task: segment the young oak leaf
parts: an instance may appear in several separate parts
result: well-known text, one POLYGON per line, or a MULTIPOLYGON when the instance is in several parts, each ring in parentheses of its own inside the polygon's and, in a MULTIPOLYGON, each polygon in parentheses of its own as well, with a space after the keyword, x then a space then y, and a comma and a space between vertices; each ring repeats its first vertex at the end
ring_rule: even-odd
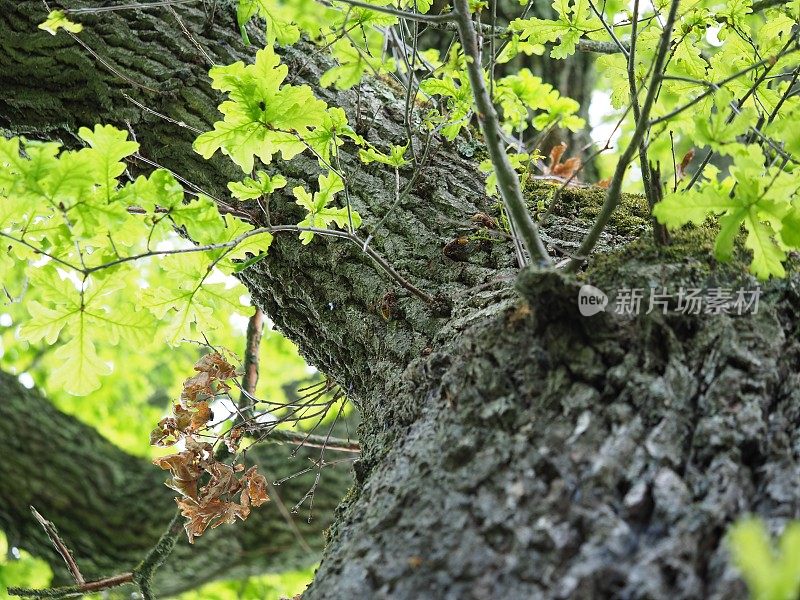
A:
POLYGON ((237 286, 229 288, 223 283, 207 283, 206 280, 213 271, 209 271, 208 256, 203 253, 187 253, 168 256, 161 261, 162 267, 172 273, 171 285, 156 286, 141 291, 140 302, 146 308, 159 320, 159 330, 169 345, 177 346, 183 338, 191 337, 193 326, 203 331, 211 331, 220 327, 220 321, 214 314, 241 310, 240 296, 243 292, 241 287, 237 286))
MULTIPOLYGON (((297 225, 301 227, 314 228, 326 228, 333 223, 342 228, 347 228, 351 220, 354 228, 360 227, 361 219, 357 212, 351 210, 348 215, 348 208, 334 208, 327 206, 334 198, 335 194, 344 189, 343 180, 335 173, 329 171, 329 175, 320 175, 318 179, 320 190, 312 195, 301 186, 293 187, 293 193, 296 199, 296 203, 308 211, 306 217, 297 225)), ((302 231, 299 236, 304 245, 309 244, 314 236, 314 232, 308 231, 302 231)))
POLYGON ((411 163, 404 157, 408 149, 408 143, 404 146, 392 145, 388 155, 381 152, 376 148, 370 145, 367 149, 363 149, 359 151, 359 156, 362 162, 369 164, 376 162, 397 168, 401 168, 411 163))
POLYGON ((536 44, 542 44, 559 40, 559 44, 552 49, 550 54, 552 58, 558 59, 565 58, 575 52, 578 41, 582 35, 597 30, 602 27, 600 20, 592 14, 588 0, 555 0, 552 5, 558 15, 558 20, 548 20, 536 18, 524 19, 517 19, 511 23, 511 31, 519 34, 520 39, 536 44))
POLYGON ((773 542, 765 525, 759 520, 748 518, 739 521, 732 526, 728 534, 728 543, 733 561, 746 582, 752 598, 789 600, 798 596, 800 587, 800 522, 790 522, 785 528, 777 543, 773 542))
POLYGON ((82 323, 68 342, 56 349, 54 356, 58 363, 50 375, 49 381, 50 385, 57 387, 61 386, 65 391, 73 395, 84 396, 100 388, 100 377, 110 374, 112 370, 108 364, 98 357, 95 345, 82 323))
MULTIPOLYGON (((383 71, 392 72, 394 64, 393 60, 384 61, 383 59, 371 56, 366 50, 356 47, 349 39, 342 38, 332 45, 332 52, 338 63, 323 74, 320 78, 320 85, 326 88, 334 84, 341 90, 348 90, 361 81, 365 73, 372 72, 379 73, 383 71)), ((396 20, 392 16, 391 21, 396 20)))
POLYGON ((229 98, 218 107, 224 118, 214 124, 214 129, 199 136, 194 143, 194 150, 208 160, 218 149, 228 156, 247 173, 251 172, 256 156, 267 165, 278 152, 287 161, 306 149, 302 139, 312 129, 322 125, 327 107, 326 103, 316 98, 309 86, 282 85, 289 69, 281 63, 271 46, 257 51, 255 64, 245 66, 242 62, 211 69, 212 87, 227 93, 229 98))
POLYGON ((239 0, 237 8, 237 20, 244 43, 249 45, 249 38, 244 27, 249 20, 257 15, 262 17, 266 20, 267 45, 271 47, 276 43, 280 45, 292 45, 300 39, 300 29, 291 21, 281 18, 279 14, 279 6, 266 0, 239 0))
POLYGON ((54 10, 49 13, 46 21, 37 26, 47 32, 53 35, 57 34, 59 28, 62 28, 71 33, 78 33, 82 31, 82 25, 71 21, 67 18, 64 12, 60 10, 54 10))
POLYGON ((449 112, 447 116, 447 123, 441 130, 443 136, 450 141, 454 140, 462 128, 468 124, 468 118, 472 110, 472 93, 468 78, 465 73, 458 73, 458 84, 456 78, 450 75, 446 75, 441 79, 430 78, 422 81, 419 87, 421 93, 430 96, 437 95, 446 99, 447 108, 449 112))
MULTIPOLYGON (((267 231, 258 231, 249 224, 237 218, 229 218, 229 225, 220 241, 225 242, 239 241, 236 245, 225 253, 225 261, 242 260, 247 259, 247 253, 257 256, 266 253, 273 240, 273 235, 267 231)), ((231 266, 225 264, 220 266, 231 266)))
POLYGON ((365 144, 365 140, 355 132, 348 122, 344 110, 337 107, 332 107, 327 109, 323 123, 305 136, 304 140, 312 150, 319 157, 319 161, 322 166, 328 163, 338 147, 344 144, 344 139, 349 138, 356 144, 360 146, 365 144))
POLYGON ((743 224, 747 232, 744 246, 752 252, 750 271, 762 280, 772 276, 785 277, 785 270, 782 264, 786 259, 785 235, 781 230, 793 209, 788 197, 796 192, 797 186, 792 187, 783 181, 784 177, 775 177, 782 183, 774 190, 766 187, 769 177, 759 177, 759 171, 763 176, 763 154, 754 146, 749 146, 736 154, 730 177, 720 183, 713 181, 699 188, 667 194, 654 208, 653 214, 660 222, 672 230, 688 223, 701 224, 710 215, 721 215, 720 227, 715 246, 715 254, 719 260, 727 260, 731 257, 735 240, 743 224))
POLYGON ((109 125, 104 126, 97 124, 93 130, 83 127, 79 129, 78 135, 88 143, 92 150, 92 164, 98 181, 106 194, 106 200, 110 199, 111 190, 117 185, 117 179, 125 170, 125 164, 120 161, 138 151, 140 145, 134 141, 129 141, 127 133, 109 125))
POLYGON ((256 172, 256 179, 247 177, 241 182, 230 182, 226 185, 234 197, 240 200, 250 200, 269 195, 278 189, 285 187, 287 183, 286 179, 282 175, 278 174, 271 176, 260 170, 256 172))

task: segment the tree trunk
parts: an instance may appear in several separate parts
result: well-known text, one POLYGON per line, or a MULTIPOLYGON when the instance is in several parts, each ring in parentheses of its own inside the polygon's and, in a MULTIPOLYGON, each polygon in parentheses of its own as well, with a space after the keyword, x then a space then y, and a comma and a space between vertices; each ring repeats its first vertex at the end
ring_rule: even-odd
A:
MULTIPOLYGON (((29 506, 33 506, 56 526, 88 581, 135 568, 163 532, 176 510, 174 492, 165 487, 166 473, 145 460, 122 452, 91 428, 62 413, 35 391, 26 390, 13 375, 0 372, 0 495, 0 528, 8 535, 9 543, 47 560, 61 582, 69 583, 63 561, 56 553, 42 528, 32 517, 29 506)), ((291 527, 273 502, 253 510, 247 521, 205 532, 191 547, 184 536, 158 575, 155 588, 162 594, 176 593, 222 577, 232 577, 305 568, 317 561, 323 544, 322 532, 331 524, 334 509, 352 480, 347 467, 326 467, 314 499, 314 519, 297 518, 291 527), (305 552, 295 536, 301 535, 313 551, 305 552)), ((290 449, 270 444, 255 447, 247 456, 273 481, 305 468, 310 457, 318 458, 318 451, 302 451, 289 460, 290 449)), ((281 497, 292 504, 304 496, 313 483, 315 473, 294 478, 276 488, 281 497)))
MULTIPOLYGON (((769 285, 756 316, 650 315, 626 318, 603 313, 589 319, 578 316, 575 279, 528 270, 517 280, 510 243, 474 240, 454 252, 446 244, 473 228, 472 215, 494 211, 474 163, 439 139, 411 195, 392 213, 372 244, 409 280, 438 299, 428 306, 377 271, 358 247, 320 238, 307 248, 291 237, 277 237, 268 256, 241 275, 256 301, 312 362, 344 387, 361 412, 362 459, 355 464, 356 485, 341 509, 320 569, 305 598, 726 598, 742 596, 744 588, 727 563, 723 535, 732 518, 752 510, 777 526, 797 514, 798 347, 796 278, 769 285)), ((130 119, 145 153, 220 194, 231 167, 219 160, 207 165, 195 159, 188 145, 192 135, 137 108, 121 95, 123 91, 158 111, 203 129, 215 118, 214 103, 194 44, 185 40, 169 12, 115 14, 85 19, 82 40, 127 78, 171 90, 172 95, 149 95, 104 70, 68 38, 35 33, 35 23, 44 19, 37 3, 0 0, 0 46, 13 60, 0 62, 0 86, 16 95, 0 100, 0 117, 10 130, 62 135, 78 125, 130 119), (36 56, 43 70, 24 68, 36 56)), ((658 250, 642 240, 599 258, 583 278, 608 291, 624 287, 738 287, 744 279, 738 269, 714 266, 702 230, 681 248, 658 250)), ((284 53, 295 83, 306 81, 330 104, 342 106, 363 135, 375 143, 398 143, 405 139, 402 102, 386 84, 368 80, 357 92, 335 93, 319 89, 316 78, 326 65, 316 50, 302 44, 284 53)), ((393 201, 394 172, 360 164, 352 148, 342 148, 351 202, 368 225, 378 222, 393 201)), ((543 232, 553 254, 575 248, 603 192, 566 193, 543 232)), ((222 62, 242 55, 227 15, 218 14, 212 26, 194 8, 179 9, 196 42, 222 62)), ((644 232, 649 217, 640 200, 631 199, 604 236, 603 250, 618 248, 644 232)), ((316 161, 303 156, 281 167, 291 186, 316 179, 316 161)), ((278 195, 271 206, 274 222, 297 222, 292 199, 278 195)), ((553 187, 531 189, 531 201, 549 200, 553 187)), ((87 519, 76 512, 75 528, 87 519)))

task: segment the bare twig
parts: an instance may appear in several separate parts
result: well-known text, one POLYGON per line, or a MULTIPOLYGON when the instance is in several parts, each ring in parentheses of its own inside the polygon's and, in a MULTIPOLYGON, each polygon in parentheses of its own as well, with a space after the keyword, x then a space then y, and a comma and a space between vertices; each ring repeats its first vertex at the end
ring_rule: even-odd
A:
POLYGON ((639 148, 640 143, 649 128, 649 114, 659 90, 658 82, 663 70, 670 44, 671 36, 676 18, 680 0, 672 0, 669 13, 663 29, 653 67, 651 80, 646 97, 641 107, 640 118, 628 145, 618 161, 602 207, 599 215, 574 256, 565 267, 567 271, 576 271, 583 263, 594 248, 601 234, 619 203, 621 198, 622 185, 627 168, 630 161, 639 148))
POLYGON ((247 425, 247 431, 253 433, 260 433, 263 429, 270 428, 266 441, 281 441, 301 446, 316 448, 324 448, 330 450, 351 453, 360 453, 360 447, 359 443, 345 439, 304 433, 296 431, 279 429, 274 429, 274 424, 271 423, 265 426, 257 423, 252 425, 247 425))
POLYGON ((150 8, 170 6, 184 4, 195 3, 199 0, 157 0, 157 1, 116 5, 110 6, 102 6, 79 8, 67 8, 61 10, 68 14, 88 14, 135 9, 141 10, 145 10, 150 8))
POLYGON ((84 596, 84 595, 118 587, 133 582, 133 573, 129 572, 105 578, 84 583, 80 585, 46 589, 37 589, 13 587, 9 587, 7 592, 11 596, 42 598, 76 598, 84 596))
MULTIPOLYGON (((335 1, 355 7, 362 8, 391 15, 403 19, 430 24, 442 23, 454 20, 453 14, 449 13, 434 15, 430 15, 395 9, 388 6, 384 6, 362 2, 358 0, 337 0, 335 1)), ((325 0, 321 0, 324 5, 333 6, 333 2, 325 0)))
POLYGON ((78 586, 84 585, 85 581, 71 552, 60 537, 54 524, 46 519, 31 505, 30 509, 34 517, 44 530, 56 550, 65 562, 70 573, 78 586))

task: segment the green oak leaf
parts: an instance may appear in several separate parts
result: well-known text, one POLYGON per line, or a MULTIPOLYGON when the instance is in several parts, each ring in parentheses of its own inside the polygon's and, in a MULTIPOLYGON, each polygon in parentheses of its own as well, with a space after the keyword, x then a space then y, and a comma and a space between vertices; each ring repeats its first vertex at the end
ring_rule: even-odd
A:
POLYGON ((602 28, 601 22, 591 11, 589 0, 555 0, 552 5, 559 17, 555 20, 551 20, 535 18, 525 19, 517 19, 511 23, 510 30, 518 34, 520 39, 535 44, 542 44, 558 40, 559 42, 550 52, 551 57, 557 59, 563 59, 575 52, 578 40, 585 34, 602 28))
POLYGON ((381 152, 372 146, 359 151, 359 156, 362 162, 368 164, 376 162, 397 168, 401 168, 411 163, 404 157, 408 149, 408 145, 402 146, 392 145, 388 155, 381 152))
POLYGON ((720 229, 715 242, 715 253, 718 259, 723 261, 731 259, 735 241, 743 224, 747 233, 744 244, 752 253, 751 272, 761 279, 786 276, 783 264, 787 257, 786 248, 799 239, 795 227, 800 223, 791 199, 800 184, 790 176, 772 169, 764 171, 764 155, 757 146, 748 146, 735 154, 730 176, 720 183, 712 181, 688 191, 679 191, 667 194, 653 209, 654 216, 670 229, 676 229, 688 223, 701 224, 711 215, 720 215, 720 229))
POLYGON ((309 86, 282 85, 289 71, 270 46, 257 52, 254 64, 245 66, 242 62, 212 68, 210 74, 214 88, 228 93, 229 100, 218 106, 225 119, 215 123, 213 130, 200 135, 194 142, 194 150, 208 159, 218 150, 229 156, 246 173, 251 173, 256 156, 265 164, 269 164, 278 152, 288 161, 307 147, 302 140, 312 129, 322 125, 328 105, 315 97, 309 86))
MULTIPOLYGON (((342 228, 348 228, 351 218, 354 229, 361 226, 361 218, 357 212, 351 210, 349 214, 347 208, 338 208, 327 206, 333 201, 335 194, 344 189, 343 181, 336 173, 330 172, 329 174, 319 176, 318 180, 320 190, 312 195, 301 186, 293 187, 293 193, 296 199, 296 203, 307 211, 307 216, 297 225, 301 227, 318 228, 326 228, 333 223, 342 228)), ((303 244, 309 244, 314 237, 314 233, 309 231, 300 232, 300 238, 303 244)))
POLYGON ((241 182, 230 182, 226 185, 234 197, 240 200, 251 200, 272 194, 276 190, 285 187, 287 183, 286 178, 279 174, 272 177, 263 171, 256 171, 256 179, 248 177, 241 182))
POLYGON ((46 21, 37 26, 38 28, 46 31, 55 36, 60 28, 72 33, 78 33, 82 31, 82 25, 71 21, 67 18, 64 12, 60 10, 53 10, 48 15, 46 21))

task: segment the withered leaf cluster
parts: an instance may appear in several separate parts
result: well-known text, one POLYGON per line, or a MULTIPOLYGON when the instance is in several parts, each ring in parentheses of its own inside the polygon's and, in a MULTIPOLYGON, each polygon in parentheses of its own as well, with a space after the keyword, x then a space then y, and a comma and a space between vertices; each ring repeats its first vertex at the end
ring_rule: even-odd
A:
POLYGON ((154 464, 171 472, 166 485, 181 495, 175 499, 186 521, 184 525, 190 544, 209 527, 214 528, 224 523, 232 524, 237 518, 244 520, 249 516, 251 508, 259 506, 269 500, 266 480, 254 466, 246 471, 243 464, 228 465, 216 460, 211 443, 197 441, 193 435, 213 418, 208 404, 218 394, 231 388, 225 381, 236 376, 235 368, 218 354, 207 354, 195 366, 197 374, 185 381, 180 400, 173 408, 173 416, 161 420, 151 434, 151 444, 159 446, 171 446, 182 440, 186 448, 182 452, 154 459, 154 464), (206 482, 201 486, 201 477, 206 482))
POLYGON ((236 376, 235 368, 231 365, 218 353, 204 355, 193 367, 198 373, 184 382, 180 402, 173 406, 173 417, 163 418, 149 436, 151 445, 164 447, 174 445, 184 435, 193 433, 205 426, 213 417, 209 404, 217 394, 227 392, 231 388, 225 381, 236 376))

